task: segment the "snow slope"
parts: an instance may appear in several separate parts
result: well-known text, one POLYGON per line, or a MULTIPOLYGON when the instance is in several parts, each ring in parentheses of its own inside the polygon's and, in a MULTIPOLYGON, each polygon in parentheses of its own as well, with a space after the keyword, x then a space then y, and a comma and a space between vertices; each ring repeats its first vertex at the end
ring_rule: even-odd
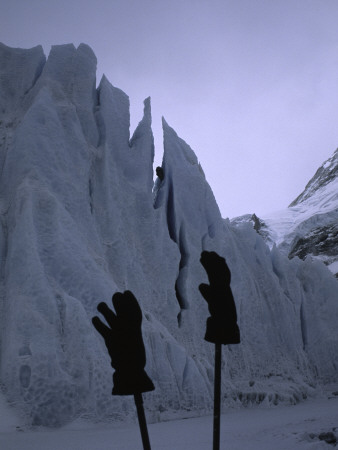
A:
POLYGON ((90 322, 100 300, 109 303, 113 292, 129 289, 134 292, 143 310, 143 330, 147 356, 147 370, 157 390, 146 395, 145 405, 150 422, 206 414, 211 411, 213 391, 213 347, 203 340, 208 307, 198 291, 199 283, 208 281, 199 261, 201 250, 214 250, 226 257, 232 273, 232 287, 237 307, 242 344, 223 349, 223 405, 228 406, 262 404, 297 403, 313 393, 316 383, 338 379, 337 282, 323 265, 312 261, 290 260, 276 248, 270 250, 261 237, 246 223, 236 227, 222 219, 215 199, 193 150, 163 121, 164 140, 163 179, 156 182, 156 192, 152 192, 154 146, 151 125, 150 99, 145 100, 143 118, 130 138, 129 97, 103 77, 96 89, 96 57, 88 46, 81 44, 77 49, 72 45, 53 46, 47 60, 40 47, 28 50, 12 49, 0 44, 0 145, 1 163, 0 196, 1 225, 0 230, 0 378, 7 400, 17 408, 27 425, 60 427, 79 417, 113 421, 126 420, 135 413, 132 398, 111 396, 112 372, 104 343, 90 322))
POLYGON ((338 177, 328 185, 320 189, 301 203, 295 205, 283 210, 271 214, 267 217, 262 217, 263 221, 270 230, 271 239, 275 242, 277 246, 284 246, 290 248, 293 241, 297 235, 303 235, 312 229, 326 225, 337 220, 338 214, 338 177))
MULTIPOLYGON (((333 448, 325 440, 338 439, 338 397, 329 392, 321 397, 310 399, 301 404, 290 406, 281 406, 273 408, 256 407, 244 409, 236 409, 225 411, 221 417, 221 450, 263 450, 323 450, 333 448)), ((0 426, 0 447, 6 450, 57 450, 61 449, 68 450, 134 450, 143 449, 137 423, 96 424, 95 426, 79 420, 59 430, 37 429, 28 431, 20 426, 20 422, 14 422, 12 426, 0 426)), ((148 427, 151 445, 154 450, 203 450, 212 448, 212 416, 150 424, 148 427)), ((0 404, 0 416, 4 418, 7 412, 0 404)))
MULTIPOLYGON (((303 192, 290 205, 287 209, 275 212, 259 219, 261 226, 259 232, 270 246, 276 245, 282 252, 290 257, 298 256, 303 259, 308 255, 325 263, 334 274, 338 274, 338 157, 338 148, 330 159, 324 162, 310 181, 303 192)), ((238 223, 241 221, 238 217, 233 223, 238 223)), ((247 217, 246 221, 251 218, 247 217)))

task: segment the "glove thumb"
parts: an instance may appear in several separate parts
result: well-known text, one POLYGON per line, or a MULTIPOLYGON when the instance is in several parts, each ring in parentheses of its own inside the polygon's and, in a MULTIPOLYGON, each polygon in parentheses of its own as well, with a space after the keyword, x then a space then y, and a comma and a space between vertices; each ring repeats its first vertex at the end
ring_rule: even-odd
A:
POLYGON ((208 303, 208 305, 212 297, 211 288, 211 286, 203 283, 199 285, 199 288, 200 292, 204 298, 208 303))

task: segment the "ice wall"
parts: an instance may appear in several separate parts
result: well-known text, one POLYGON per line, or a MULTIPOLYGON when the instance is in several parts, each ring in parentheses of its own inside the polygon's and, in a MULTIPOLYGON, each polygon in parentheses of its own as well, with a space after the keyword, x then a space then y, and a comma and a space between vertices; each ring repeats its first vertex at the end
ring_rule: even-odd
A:
POLYGON ((8 400, 16 404, 30 423, 58 427, 80 415, 95 419, 123 419, 135 413, 131 398, 111 397, 112 371, 104 343, 91 324, 98 302, 109 302, 114 291, 132 290, 140 302, 144 315, 143 326, 147 357, 147 370, 157 389, 144 397, 150 420, 208 412, 212 404, 213 347, 203 340, 208 308, 198 291, 198 284, 208 281, 199 261, 201 250, 214 250, 225 256, 232 271, 232 287, 237 305, 242 344, 224 349, 223 378, 224 405, 266 402, 296 401, 311 391, 311 385, 320 378, 331 379, 337 376, 337 355, 338 333, 333 319, 338 313, 336 280, 325 269, 309 262, 290 261, 274 249, 270 251, 261 238, 249 227, 234 228, 222 219, 216 202, 194 152, 164 121, 163 181, 156 181, 156 192, 152 192, 154 146, 151 125, 150 99, 145 100, 143 118, 130 139, 129 98, 104 77, 96 89, 96 57, 88 46, 81 44, 77 49, 72 45, 53 46, 47 61, 40 46, 30 50, 13 49, 0 45, 0 205, 1 217, 0 240, 1 261, 0 274, 0 375, 8 400))

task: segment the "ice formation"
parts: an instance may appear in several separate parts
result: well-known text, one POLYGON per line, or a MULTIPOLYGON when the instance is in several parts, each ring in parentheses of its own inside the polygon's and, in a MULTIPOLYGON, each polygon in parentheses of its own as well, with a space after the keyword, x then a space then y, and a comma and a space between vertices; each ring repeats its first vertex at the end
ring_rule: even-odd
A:
POLYGON ((58 427, 79 416, 105 420, 122 419, 135 412, 130 397, 111 397, 112 372, 105 346, 90 322, 100 300, 110 304, 113 292, 129 289, 135 294, 143 310, 143 332, 147 355, 147 372, 153 380, 157 390, 144 395, 148 418, 155 421, 185 415, 198 415, 210 410, 212 402, 213 346, 203 340, 208 309, 198 290, 198 284, 208 281, 199 259, 202 250, 213 250, 225 257, 232 272, 232 289, 237 307, 242 344, 223 349, 223 406, 256 403, 296 402, 307 395, 318 381, 338 378, 337 282, 324 265, 312 261, 290 260, 275 247, 271 250, 249 224, 235 226, 222 219, 215 199, 192 149, 163 121, 164 139, 163 180, 157 180, 153 191, 153 166, 154 147, 151 126, 150 99, 145 100, 143 118, 131 138, 129 132, 129 99, 104 77, 96 89, 96 59, 91 49, 82 43, 77 49, 72 45, 53 46, 47 60, 41 47, 26 50, 10 48, 0 44, 0 205, 1 217, 0 240, 1 261, 0 284, 1 355, 0 378, 6 397, 26 416, 28 423, 58 427))

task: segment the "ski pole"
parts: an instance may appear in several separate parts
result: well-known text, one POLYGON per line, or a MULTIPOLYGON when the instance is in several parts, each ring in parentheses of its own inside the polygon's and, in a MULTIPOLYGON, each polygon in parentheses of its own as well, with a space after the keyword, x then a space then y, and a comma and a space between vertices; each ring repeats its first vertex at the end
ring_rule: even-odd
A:
POLYGON ((144 411, 142 393, 137 393, 139 394, 134 394, 134 399, 137 411, 138 419, 141 435, 144 450, 151 450, 146 420, 144 411))
POLYGON ((111 358, 111 364, 115 371, 113 375, 113 385, 112 395, 134 395, 135 402, 144 450, 151 450, 143 404, 142 392, 147 392, 155 389, 152 381, 144 370, 146 363, 146 357, 141 328, 142 318, 142 312, 137 300, 131 291, 117 292, 112 296, 112 301, 115 311, 113 311, 103 302, 99 303, 97 309, 104 317, 108 326, 97 316, 92 317, 92 322, 94 326, 104 339, 109 354, 111 358))
POLYGON ((220 426, 221 404, 221 372, 222 350, 221 345, 236 344, 240 343, 240 332, 237 323, 237 316, 236 307, 230 286, 231 280, 231 272, 224 258, 213 251, 202 251, 200 261, 206 271, 208 276, 209 284, 201 283, 199 289, 202 295, 207 302, 211 316, 207 318, 205 340, 215 344, 215 362, 214 385, 214 412, 213 435, 213 450, 219 450, 220 446, 220 426))
POLYGON ((215 361, 214 384, 214 412, 213 435, 213 450, 220 450, 220 427, 221 405, 221 370, 222 348, 222 344, 216 343, 215 346, 215 361))

